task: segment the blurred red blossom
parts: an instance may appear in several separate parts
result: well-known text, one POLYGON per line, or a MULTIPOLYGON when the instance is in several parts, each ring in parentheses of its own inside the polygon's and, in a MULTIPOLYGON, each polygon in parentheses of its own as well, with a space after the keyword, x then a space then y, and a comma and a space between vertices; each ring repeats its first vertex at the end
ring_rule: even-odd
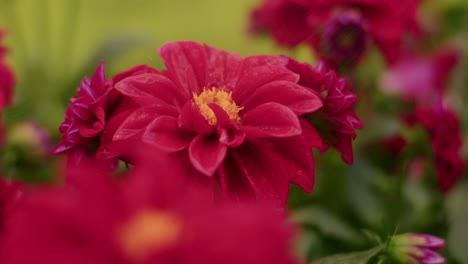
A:
POLYGON ((321 140, 316 130, 300 116, 314 112, 322 107, 322 101, 317 93, 298 84, 299 76, 287 68, 288 58, 273 56, 253 56, 242 59, 239 55, 192 42, 174 42, 162 46, 159 51, 168 69, 159 73, 146 73, 128 77, 115 84, 116 89, 139 105, 132 113, 118 120, 122 123, 113 136, 113 141, 120 141, 138 136, 145 142, 167 152, 185 156, 195 171, 220 188, 223 195, 240 199, 246 198, 276 201, 283 206, 286 201, 290 182, 299 185, 307 191, 312 191, 314 179, 314 166, 311 148, 321 146, 321 140))
POLYGON ((399 95, 403 100, 416 102, 419 105, 423 105, 428 106, 437 102, 446 89, 449 78, 459 59, 459 51, 453 47, 443 47, 429 54, 420 54, 406 53, 402 55, 398 61, 387 69, 380 80, 382 89, 389 94, 399 95))
POLYGON ((434 160, 436 171, 439 181, 439 186, 442 192, 448 192, 454 185, 458 181, 463 177, 464 162, 461 155, 462 143, 460 122, 456 114, 440 104, 435 106, 430 108, 420 108, 416 109, 415 114, 416 118, 427 130, 431 140, 434 160))
MULTIPOLYGON (((5 56, 8 50, 5 46, 0 45, 0 112, 2 112, 5 106, 12 104, 13 94, 13 90, 16 83, 16 78, 12 70, 4 61, 5 56)), ((0 42, 6 34, 4 30, 0 29, 0 42)))
POLYGON ((352 164, 354 160, 352 145, 352 141, 356 136, 356 129, 361 129, 363 124, 352 108, 357 100, 357 96, 350 90, 346 79, 338 77, 333 70, 328 70, 324 63, 320 62, 314 67, 306 63, 301 64, 289 58, 287 68, 300 75, 299 84, 315 92, 322 99, 324 106, 318 111, 305 115, 314 127, 319 131, 324 143, 321 149, 324 152, 330 145, 336 148, 341 154, 341 156, 346 163, 352 164))
POLYGON ((226 201, 213 202, 212 191, 201 186, 186 185, 179 173, 184 173, 178 166, 174 166, 169 155, 162 154, 153 156, 143 156, 133 171, 123 179, 116 178, 93 169, 93 164, 86 161, 68 172, 77 175, 69 177, 77 180, 72 185, 51 187, 40 187, 33 189, 21 208, 12 217, 12 221, 7 225, 4 253, 1 263, 73 264, 138 263, 181 263, 208 264, 212 263, 241 264, 292 264, 299 263, 293 253, 292 247, 294 227, 286 222, 282 213, 266 205, 254 204, 239 204, 226 201))
MULTIPOLYGON (((419 27, 417 19, 418 0, 402 0, 398 1, 386 0, 377 1, 361 0, 322 0, 318 1, 306 0, 265 0, 260 7, 254 10, 252 14, 250 31, 254 32, 269 31, 279 44, 292 47, 302 43, 308 43, 314 47, 320 57, 328 58, 336 56, 334 60, 341 60, 340 49, 328 50, 331 46, 326 45, 330 38, 330 33, 337 33, 331 37, 337 41, 335 43, 344 47, 354 47, 355 51, 362 49, 366 39, 363 33, 368 34, 369 39, 379 47, 387 61, 391 63, 398 57, 404 35, 408 33, 419 33, 419 27), (348 19, 350 12, 356 18, 352 20, 348 19), (330 31, 329 27, 336 28, 330 31), (338 52, 333 55, 329 52, 338 52)), ((358 58, 360 52, 354 52, 349 59, 358 58)))

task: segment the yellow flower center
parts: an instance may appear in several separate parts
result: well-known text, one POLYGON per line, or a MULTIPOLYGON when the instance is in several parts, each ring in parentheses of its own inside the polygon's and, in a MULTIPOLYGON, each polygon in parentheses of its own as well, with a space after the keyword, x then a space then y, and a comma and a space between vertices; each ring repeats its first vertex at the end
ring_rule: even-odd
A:
POLYGON ((199 108, 201 115, 207 120, 209 124, 213 125, 217 122, 215 113, 213 111, 208 105, 208 104, 212 103, 216 104, 222 108, 228 115, 231 120, 239 122, 240 118, 238 114, 243 108, 236 105, 232 98, 232 92, 227 92, 223 90, 219 90, 214 87, 210 89, 204 89, 202 93, 197 96, 194 92, 193 96, 195 103, 199 108))
POLYGON ((157 211, 144 211, 137 215, 124 225, 119 234, 119 240, 121 243, 124 251, 132 260, 141 260, 148 256, 154 250, 174 243, 180 235, 182 227, 180 221, 175 217, 173 215, 157 211))

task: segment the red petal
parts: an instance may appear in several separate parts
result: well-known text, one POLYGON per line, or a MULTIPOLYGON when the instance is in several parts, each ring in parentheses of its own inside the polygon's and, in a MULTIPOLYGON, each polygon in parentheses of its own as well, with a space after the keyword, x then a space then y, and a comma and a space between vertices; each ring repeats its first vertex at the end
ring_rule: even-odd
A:
POLYGON ((155 145, 156 147, 165 151, 172 152, 176 152, 184 149, 188 147, 193 138, 193 135, 183 131, 177 124, 177 118, 168 116, 161 116, 156 119, 147 127, 142 139, 144 142, 155 145))
POLYGON ((242 145, 242 146, 233 150, 234 155, 239 160, 239 164, 245 176, 249 180, 252 187, 256 194, 258 199, 273 202, 282 207, 284 207, 286 203, 289 190, 289 177, 287 173, 284 169, 281 162, 267 142, 256 140, 242 145))
POLYGON ((204 46, 195 42, 185 41, 187 42, 174 42, 166 44, 159 49, 159 53, 165 62, 168 70, 174 78, 174 79, 183 89, 186 94, 192 94, 193 92, 200 94, 205 87, 206 83, 207 69, 207 54, 204 46))
POLYGON ((143 105, 147 105, 153 98, 157 104, 161 104, 161 101, 166 103, 171 107, 175 99, 180 103, 184 103, 192 94, 183 94, 181 90, 169 79, 163 75, 147 73, 129 77, 124 79, 116 84, 115 87, 121 93, 130 97, 138 103, 142 101, 143 105))
POLYGON ((298 75, 286 69, 285 65, 287 61, 285 58, 274 56, 253 56, 245 58, 242 72, 238 82, 233 91, 233 100, 239 105, 243 105, 243 103, 255 90, 264 85, 273 81, 282 80, 296 83, 299 79, 298 75))
POLYGON ((288 172, 291 182, 301 187, 307 192, 311 192, 314 184, 315 170, 312 148, 307 140, 302 136, 298 136, 290 138, 274 140, 275 151, 282 161, 283 165, 288 172))
POLYGON ((217 138, 203 135, 197 135, 193 140, 189 147, 189 153, 190 159, 192 164, 198 171, 207 176, 213 176, 216 170, 223 161, 226 155, 227 147, 219 142, 217 138))
POLYGON ((128 116, 120 125, 113 136, 113 140, 121 140, 129 138, 134 136, 144 131, 145 128, 156 118, 161 115, 159 108, 151 107, 142 107, 133 111, 133 113, 128 116))
POLYGON ((244 112, 258 105, 269 102, 276 102, 288 107, 295 112, 296 115, 313 112, 322 107, 322 100, 313 92, 311 90, 294 83, 288 81, 279 81, 275 81, 267 84, 261 87, 245 100, 244 105, 244 112))
POLYGON ((179 119, 179 126, 188 131, 193 131, 199 134, 208 134, 214 131, 215 126, 209 124, 206 119, 202 116, 198 107, 191 101, 187 101, 183 107, 180 114, 179 119))
POLYGON ((248 138, 282 138, 300 135, 302 131, 300 123, 298 118, 294 112, 287 107, 277 103, 268 103, 257 106, 242 116, 242 121, 248 138))

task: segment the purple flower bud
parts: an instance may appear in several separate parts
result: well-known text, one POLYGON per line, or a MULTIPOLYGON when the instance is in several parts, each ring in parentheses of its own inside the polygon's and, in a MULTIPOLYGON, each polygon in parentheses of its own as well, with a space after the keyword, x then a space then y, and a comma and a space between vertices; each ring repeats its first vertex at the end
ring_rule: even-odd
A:
POLYGON ((31 120, 27 120, 16 124, 9 129, 8 136, 8 144, 17 146, 25 150, 25 153, 31 158, 35 160, 43 160, 48 158, 50 154, 52 147, 49 134, 46 130, 37 123, 31 120))
POLYGON ((331 18, 324 28, 322 45, 325 52, 331 59, 337 62, 349 61, 358 59, 365 51, 368 45, 368 36, 365 23, 364 22, 359 14, 353 11, 341 11, 331 18))
POLYGON ((445 264, 445 258, 434 252, 442 248, 445 244, 445 240, 429 235, 423 234, 407 233, 405 234, 401 234, 393 237, 389 243, 387 251, 390 257, 399 263, 410 263, 433 264, 445 264))

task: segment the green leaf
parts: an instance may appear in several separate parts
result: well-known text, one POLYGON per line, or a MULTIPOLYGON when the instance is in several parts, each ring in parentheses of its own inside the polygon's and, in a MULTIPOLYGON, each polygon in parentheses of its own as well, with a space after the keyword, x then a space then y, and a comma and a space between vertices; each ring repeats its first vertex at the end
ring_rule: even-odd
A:
POLYGON ((468 203, 465 202, 468 200, 468 183, 458 185, 452 192, 451 192, 446 204, 451 224, 448 237, 448 249, 452 255, 460 261, 460 263, 468 263, 468 252, 467 248, 468 242, 468 203))
POLYGON ((365 238, 350 225, 335 216, 329 212, 317 206, 311 206, 295 211, 293 214, 293 219, 302 224, 307 224, 316 226, 322 233, 328 236, 332 237, 349 242, 356 243, 363 243, 365 238))
POLYGON ((319 259, 312 262, 314 264, 364 264, 368 263, 371 259, 379 253, 381 252, 385 245, 381 245, 379 246, 366 251, 356 252, 344 254, 339 254, 319 259))

